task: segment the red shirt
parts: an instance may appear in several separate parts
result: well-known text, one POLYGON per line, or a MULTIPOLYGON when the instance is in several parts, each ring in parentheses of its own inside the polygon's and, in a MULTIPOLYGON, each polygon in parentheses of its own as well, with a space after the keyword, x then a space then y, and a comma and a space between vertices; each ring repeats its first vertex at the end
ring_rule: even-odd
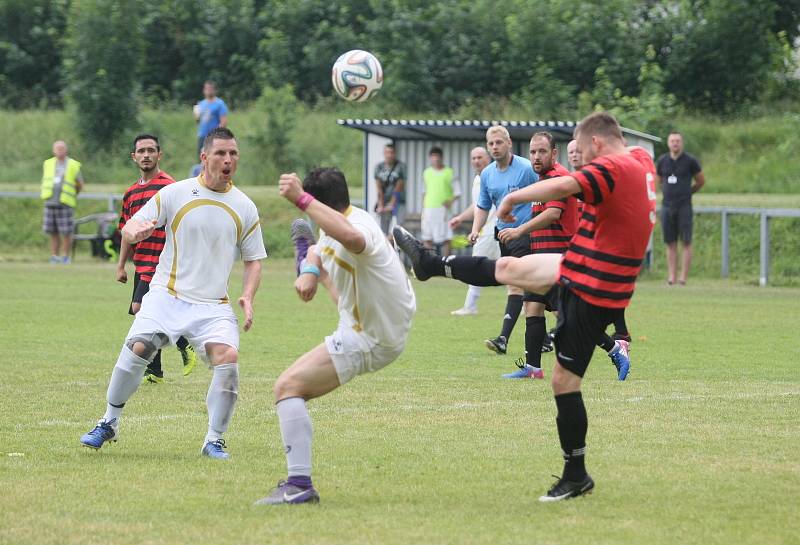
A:
POLYGON ((580 184, 581 194, 576 195, 585 203, 578 229, 561 264, 559 282, 585 301, 593 305, 609 308, 625 308, 629 304, 656 219, 655 167, 648 151, 637 147, 629 153, 608 155, 597 158, 570 175, 580 184))
MULTIPOLYGON (((155 177, 144 184, 141 179, 128 188, 124 195, 122 203, 122 211, 119 223, 119 229, 123 228, 126 222, 162 188, 176 181, 164 172, 160 170, 155 177)), ((165 228, 161 227, 156 229, 151 236, 135 245, 133 259, 135 270, 140 276, 142 281, 149 283, 158 263, 159 257, 164 247, 166 235, 165 228)))
MULTIPOLYGON (((532 206, 533 210, 533 218, 549 208, 556 208, 562 211, 560 218, 544 228, 532 231, 530 235, 531 241, 531 253, 563 253, 568 249, 570 241, 577 230, 578 218, 578 200, 573 195, 563 199, 550 201, 546 203, 534 202, 532 206)), ((572 174, 564 167, 556 162, 552 168, 540 175, 540 180, 562 176, 568 176, 572 174)))

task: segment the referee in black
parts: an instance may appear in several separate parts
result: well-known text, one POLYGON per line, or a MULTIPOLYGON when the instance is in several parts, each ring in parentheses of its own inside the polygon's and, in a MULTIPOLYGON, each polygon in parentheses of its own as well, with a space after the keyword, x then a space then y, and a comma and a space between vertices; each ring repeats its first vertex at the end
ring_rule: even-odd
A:
POLYGON ((669 134, 667 144, 670 152, 661 155, 656 164, 657 173, 656 180, 656 188, 660 187, 663 195, 662 204, 662 220, 663 238, 667 248, 668 276, 668 285, 675 285, 678 256, 677 242, 680 237, 683 247, 680 275, 677 281, 682 285, 686 284, 692 256, 692 232, 693 222, 692 195, 703 187, 705 181, 701 166, 697 159, 684 151, 683 137, 680 132, 674 131, 669 134))

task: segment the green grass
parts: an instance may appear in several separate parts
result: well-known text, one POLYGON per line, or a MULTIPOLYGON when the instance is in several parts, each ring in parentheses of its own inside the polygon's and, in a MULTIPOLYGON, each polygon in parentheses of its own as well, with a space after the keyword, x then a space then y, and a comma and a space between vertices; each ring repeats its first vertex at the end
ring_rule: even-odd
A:
MULTIPOLYGON (((722 120, 707 116, 681 117, 672 124, 685 133, 687 150, 700 158, 707 180, 706 193, 753 193, 800 194, 800 165, 794 159, 800 152, 800 114, 777 114, 747 119, 722 120)), ((41 163, 49 155, 52 141, 64 138, 71 146, 71 155, 84 162, 84 174, 93 191, 98 185, 123 186, 136 174, 128 157, 129 140, 135 133, 126 135, 123 142, 109 152, 89 155, 69 112, 58 110, 2 111, 4 122, 0 130, 0 141, 9 142, 0 158, 0 184, 35 183, 41 178, 41 163)), ((362 165, 363 135, 360 131, 339 127, 335 122, 337 118, 451 118, 458 114, 401 111, 381 101, 355 105, 337 101, 323 103, 315 107, 301 106, 295 125, 285 136, 297 164, 291 163, 294 168, 301 171, 312 165, 338 165, 354 186, 363 183, 362 165)), ((164 168, 178 178, 184 177, 195 162, 195 126, 188 105, 184 110, 162 109, 144 109, 139 116, 138 129, 160 135, 165 151, 164 168)), ((269 154, 257 144, 256 136, 263 132, 266 114, 253 107, 231 111, 230 123, 239 138, 243 160, 237 179, 244 185, 276 184, 279 167, 264 159, 269 154)), ((531 113, 508 104, 492 118, 513 119, 548 118, 543 112, 531 113)))
MULTIPOLYGON (((204 399, 210 374, 200 367, 188 378, 180 377, 177 351, 165 351, 166 385, 144 385, 126 406, 120 441, 95 452, 79 447, 78 439, 102 413, 108 377, 131 318, 125 314, 130 288, 113 282, 113 267, 82 258, 70 268, 17 262, 0 264, 3 324, 0 333, 6 363, 1 384, 0 544, 194 544, 198 543, 441 544, 549 543, 554 544, 764 544, 797 543, 798 531, 800 380, 797 370, 800 289, 756 288, 723 281, 698 281, 685 288, 668 288, 660 281, 642 281, 627 316, 634 335, 632 375, 626 383, 617 382, 608 360, 598 352, 587 374, 584 392, 590 420, 588 466, 598 485, 591 497, 545 506, 536 501, 560 467, 553 398, 546 382, 504 382, 498 375, 512 368, 512 357, 491 356, 480 341, 496 332, 505 299, 501 288, 483 291, 478 318, 454 319, 448 313, 463 302, 464 286, 442 279, 415 284, 419 308, 407 350, 397 362, 375 375, 360 377, 341 390, 309 404, 315 428, 314 477, 323 499, 321 505, 271 509, 252 506, 286 472, 271 390, 277 374, 334 328, 337 313, 326 296, 304 306, 293 293, 291 263, 269 260, 257 299, 255 328, 241 337, 241 398, 227 438, 233 461, 216 464, 197 455, 206 425, 204 399)), ((511 341, 513 354, 522 353, 522 335, 518 329, 511 341)), ((238 294, 240 271, 234 271, 231 294, 238 294)), ((554 357, 544 355, 544 367, 549 377, 554 357)))

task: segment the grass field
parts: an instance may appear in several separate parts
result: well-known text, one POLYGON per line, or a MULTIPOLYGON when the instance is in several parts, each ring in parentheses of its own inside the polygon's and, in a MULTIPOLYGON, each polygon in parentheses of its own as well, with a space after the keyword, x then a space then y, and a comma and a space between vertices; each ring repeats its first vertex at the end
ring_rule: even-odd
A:
MULTIPOLYGON (((233 460, 220 464, 198 457, 206 425, 205 396, 210 375, 203 367, 187 378, 180 377, 178 352, 165 352, 166 385, 144 385, 126 406, 120 441, 96 452, 80 447, 77 440, 103 412, 106 383, 131 318, 125 314, 130 288, 113 282, 113 267, 83 259, 69 267, 0 262, 1 342, 4 358, 0 420, 0 544, 308 544, 496 544, 500 543, 603 544, 762 544, 799 543, 798 494, 800 487, 800 400, 799 289, 757 288, 718 281, 698 281, 685 288, 669 288, 659 281, 642 281, 627 317, 634 333, 632 376, 620 384, 607 358, 597 352, 583 388, 590 419, 587 464, 598 485, 593 496, 549 506, 535 501, 561 469, 550 385, 540 381, 503 381, 498 375, 513 368, 511 356, 493 356, 480 341, 496 332, 505 299, 501 289, 485 290, 479 317, 453 319, 448 313, 462 303, 463 286, 442 279, 416 285, 419 310, 407 350, 395 364, 310 404, 315 430, 315 483, 323 498, 320 506, 257 508, 251 505, 285 475, 285 463, 270 388, 281 370, 333 329, 337 314, 326 296, 305 306, 293 295, 291 263, 278 260, 267 262, 253 330, 242 336, 240 402, 227 438, 233 460)), ((515 355, 523 350, 519 329, 510 342, 515 355)), ((230 294, 238 294, 240 270, 236 269, 230 294)), ((543 356, 547 375, 553 367, 553 355, 543 356)))

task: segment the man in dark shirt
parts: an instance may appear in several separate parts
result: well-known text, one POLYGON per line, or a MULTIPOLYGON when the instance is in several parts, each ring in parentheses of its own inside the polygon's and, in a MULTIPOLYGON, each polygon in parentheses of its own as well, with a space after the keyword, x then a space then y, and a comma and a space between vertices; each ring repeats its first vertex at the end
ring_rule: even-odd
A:
POLYGON ((384 161, 376 166, 374 176, 377 188, 377 196, 375 211, 379 216, 381 229, 385 234, 391 238, 391 230, 394 223, 399 225, 403 223, 405 214, 405 191, 406 169, 405 164, 397 160, 395 147, 393 143, 389 143, 384 148, 384 161))
POLYGON ((657 162, 656 184, 662 188, 662 225, 664 242, 667 246, 668 276, 668 284, 673 285, 676 280, 677 261, 678 257, 677 242, 679 237, 683 244, 682 264, 678 281, 685 286, 691 262, 692 250, 692 226, 693 222, 692 195, 703 187, 705 181, 701 166, 697 159, 683 150, 683 139, 681 133, 674 131, 668 135, 668 144, 669 152, 662 155, 657 162))

